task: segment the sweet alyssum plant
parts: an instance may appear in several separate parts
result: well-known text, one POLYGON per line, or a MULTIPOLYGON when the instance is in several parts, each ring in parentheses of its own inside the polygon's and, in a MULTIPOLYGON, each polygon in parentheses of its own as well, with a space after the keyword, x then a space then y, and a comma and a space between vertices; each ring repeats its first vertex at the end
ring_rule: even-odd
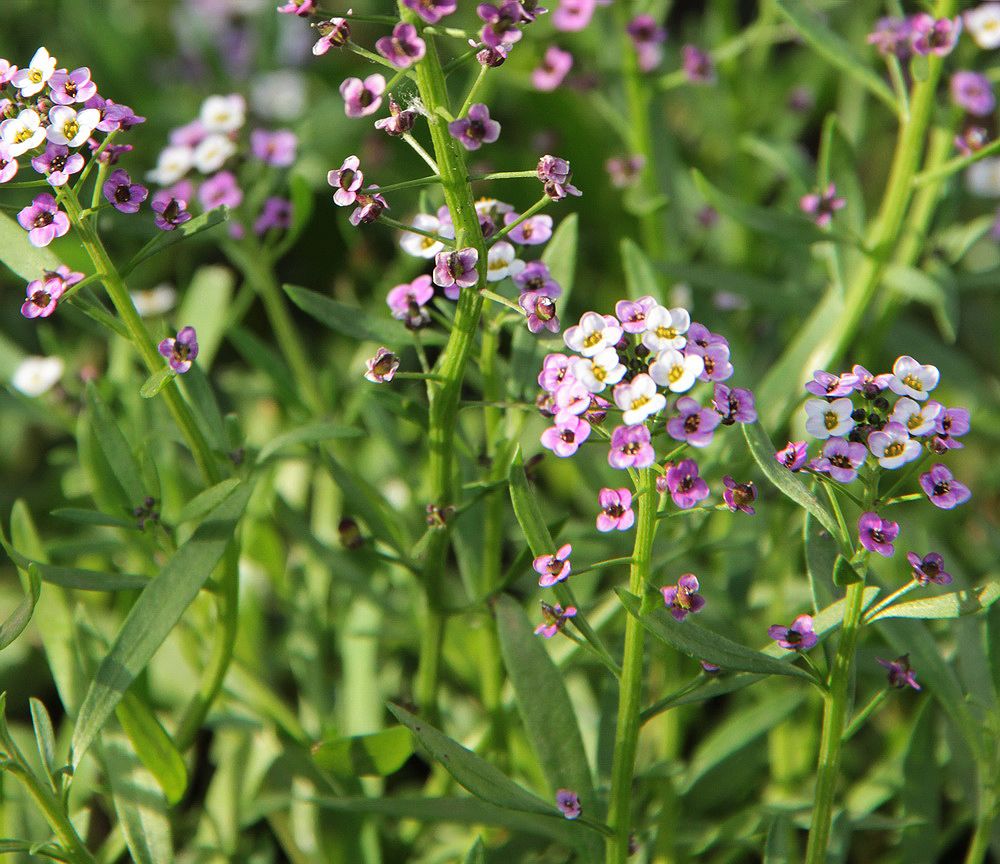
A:
MULTIPOLYGON (((2 849, 69 861, 171 861, 192 770, 203 761, 194 745, 217 723, 220 743, 235 711, 263 729, 252 824, 266 820, 268 838, 242 854, 324 861, 322 848, 375 861, 434 847, 440 836, 406 829, 388 841, 369 823, 326 820, 325 811, 499 826, 514 838, 504 855, 537 855, 545 842, 579 861, 693 860, 717 842, 682 824, 695 785, 744 742, 772 732, 811 697, 822 705, 811 794, 754 810, 751 828, 733 828, 719 855, 752 843, 776 861, 807 831, 805 861, 823 862, 859 822, 843 806, 844 751, 896 689, 929 690, 944 704, 977 768, 968 864, 985 860, 997 806, 995 737, 983 732, 925 629, 883 630, 889 656, 862 657, 864 636, 890 619, 953 618, 986 610, 1000 594, 996 581, 909 598, 953 583, 944 554, 906 539, 917 502, 948 511, 970 500, 958 453, 973 421, 967 408, 938 401, 939 369, 903 353, 887 370, 833 373, 872 316, 886 328, 901 306, 895 296, 875 307, 882 281, 917 264, 946 177, 987 155, 980 119, 993 109, 988 78, 958 69, 950 96, 964 113, 931 130, 939 79, 961 32, 953 3, 872 24, 870 42, 887 63, 883 79, 803 4, 784 0, 722 46, 670 45, 661 4, 562 0, 553 9, 511 0, 460 10, 455 0, 403 0, 368 14, 292 0, 277 12, 313 20, 317 65, 349 51, 356 66, 338 88, 345 117, 414 152, 428 174, 379 183, 384 166, 346 151, 328 169, 324 194, 354 229, 389 228, 406 258, 379 319, 307 287, 281 286, 277 267, 299 237, 311 207, 308 185, 292 174, 298 143, 292 130, 248 129, 245 99, 236 93, 205 98, 197 118, 173 131, 148 177, 153 193, 125 168, 128 129, 144 119, 102 95, 85 67, 67 70, 42 47, 21 70, 1 60, 0 181, 33 197, 17 211, 19 249, 1 256, 27 278, 20 314, 36 321, 77 309, 126 344, 143 369, 141 422, 169 427, 190 457, 144 447, 115 416, 131 409, 130 395, 94 380, 65 424, 77 433, 95 507, 69 517, 126 537, 124 562, 53 564, 28 510, 18 504, 4 546, 27 586, 25 601, 2 628, 5 647, 35 618, 73 738, 67 751, 41 701, 30 703, 39 760, 2 724, 3 767, 46 821, 51 838, 6 838, 2 849), (660 181, 673 171, 652 127, 659 93, 716 86, 725 63, 800 36, 898 120, 897 146, 878 211, 867 226, 855 225, 837 157, 848 120, 826 117, 815 173, 784 215, 731 198, 695 173, 704 228, 722 217, 815 246, 829 289, 761 381, 736 355, 734 332, 716 333, 663 290, 659 271, 690 263, 670 227, 677 214, 660 181), (305 696, 297 712, 274 684, 237 655, 240 629, 251 616, 241 596, 241 555, 269 521, 293 527, 320 559, 328 584, 359 570, 358 593, 372 580, 418 592, 420 612, 404 614, 418 647, 390 710, 399 726, 346 735, 325 715, 319 664, 296 658, 305 696), (534 40, 538 61, 525 77, 541 93, 557 93, 578 61, 564 45, 592 27, 618 40, 611 95, 588 84, 581 95, 622 140, 605 167, 640 240, 623 243, 625 297, 566 326, 578 244, 575 203, 595 193, 573 177, 574 138, 512 170, 478 170, 480 156, 503 154, 505 116, 488 98, 534 40), (224 416, 204 368, 223 337, 179 320, 149 325, 125 280, 147 258, 210 227, 219 250, 245 280, 224 328, 245 362, 263 364, 286 396, 283 433, 253 447, 252 417, 224 416), (330 397, 299 334, 287 301, 343 336, 382 343, 352 377, 368 379, 369 398, 420 429, 420 478, 407 477, 426 521, 418 531, 332 440, 359 435, 356 412, 330 397), (812 598, 758 633, 758 649, 742 643, 742 619, 711 571, 719 532, 764 533, 790 518, 775 495, 758 496, 762 478, 804 512, 812 598), (337 558, 321 525, 290 519, 262 488, 279 482, 275 464, 306 446, 309 482, 332 480, 342 498, 337 558), (145 675, 159 646, 179 631, 200 677, 177 713, 154 712, 145 675), (767 696, 705 737, 676 710, 753 686, 767 696), (100 229, 113 210, 132 219, 151 210, 155 236, 124 265, 115 265, 100 229), (122 591, 122 621, 111 639, 71 591, 122 591), (431 766, 418 798, 384 789, 415 751, 431 766), (583 529, 560 517, 556 477, 587 494, 583 529), (106 793, 118 824, 102 839, 79 815, 106 793), (238 326, 259 297, 278 352, 238 326), (765 430, 788 423, 814 437, 776 450, 765 430), (108 785, 74 800, 92 758, 108 785), (78 241, 77 271, 50 251, 57 237, 78 241), (582 681, 601 700, 599 736, 584 733, 596 699, 580 697, 582 681), (471 712, 478 734, 447 735, 471 712), (872 693, 862 660, 885 675, 872 693), (541 607, 530 619, 518 599, 525 592, 541 607), (447 649, 465 635, 471 657, 447 649)), ((473 862, 510 839, 494 831, 468 851, 473 862)), ((22 377, 21 393, 42 392, 39 369, 22 377)))

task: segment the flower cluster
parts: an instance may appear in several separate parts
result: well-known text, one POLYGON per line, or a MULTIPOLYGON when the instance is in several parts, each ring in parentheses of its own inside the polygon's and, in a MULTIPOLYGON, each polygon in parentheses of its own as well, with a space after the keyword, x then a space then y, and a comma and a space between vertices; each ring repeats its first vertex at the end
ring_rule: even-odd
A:
POLYGON ((956 44, 962 28, 962 19, 957 17, 953 19, 935 19, 932 15, 925 13, 918 13, 906 18, 883 18, 878 21, 875 29, 867 38, 868 43, 876 47, 879 52, 884 55, 894 54, 902 61, 913 55, 927 55, 932 54, 943 56, 950 54, 956 44))
POLYGON ((243 192, 249 178, 240 178, 234 166, 245 161, 251 170, 259 171, 262 166, 283 170, 294 163, 297 153, 297 136, 289 130, 246 129, 247 103, 241 94, 212 95, 202 102, 197 118, 170 132, 167 146, 160 152, 155 169, 148 174, 148 179, 162 187, 153 197, 152 202, 157 227, 168 232, 192 218, 191 211, 197 207, 206 212, 224 205, 243 217, 230 222, 230 233, 238 239, 249 228, 259 237, 287 229, 291 223, 291 203, 285 196, 271 196, 255 204, 254 212, 239 213, 239 209, 248 199, 243 192))

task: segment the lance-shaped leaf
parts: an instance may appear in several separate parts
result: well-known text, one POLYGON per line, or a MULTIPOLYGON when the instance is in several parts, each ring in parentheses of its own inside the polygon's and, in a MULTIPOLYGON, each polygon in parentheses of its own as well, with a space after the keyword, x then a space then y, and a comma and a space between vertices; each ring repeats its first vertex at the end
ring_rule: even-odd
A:
POLYGON ((27 233, 16 220, 5 213, 0 211, 0 260, 15 274, 28 281, 39 278, 44 270, 55 270, 62 262, 50 247, 35 247, 29 242, 27 233))
POLYGON ((142 502, 146 494, 142 480, 139 465, 125 436, 115 421, 111 411, 94 385, 89 383, 86 390, 86 398, 91 423, 96 441, 123 491, 126 499, 133 506, 142 502))
POLYGON ((1000 579, 993 578, 983 587, 976 589, 966 589, 895 604, 879 611, 867 619, 868 623, 887 618, 945 619, 974 614, 990 607, 1000 596, 1000 579))
POLYGON ((127 615, 110 651, 101 664, 89 688, 78 716, 73 738, 72 757, 75 768, 134 679, 142 671, 193 600, 221 558, 245 509, 252 487, 249 483, 239 486, 210 513, 186 543, 178 549, 158 575, 151 580, 127 615))
POLYGON ((169 803, 178 804, 186 791, 188 779, 186 765, 173 740, 160 723, 152 711, 141 698, 130 691, 126 693, 116 708, 116 716, 141 762, 153 776, 169 803))
POLYGON ((135 254, 131 260, 121 269, 121 276, 126 276, 141 263, 173 245, 179 242, 216 226, 228 220, 229 216, 229 209, 223 205, 193 218, 171 231, 161 231, 135 254))
POLYGON ((40 594, 41 579, 38 568, 33 562, 27 562, 27 566, 18 566, 25 584, 26 593, 18 605, 0 625, 0 650, 10 645, 24 630, 30 621, 40 594))
POLYGON ((359 776, 386 776, 400 769, 413 752, 413 737, 408 729, 401 725, 370 734, 338 738, 317 743, 311 748, 312 756, 317 765, 338 777, 349 779, 359 776))

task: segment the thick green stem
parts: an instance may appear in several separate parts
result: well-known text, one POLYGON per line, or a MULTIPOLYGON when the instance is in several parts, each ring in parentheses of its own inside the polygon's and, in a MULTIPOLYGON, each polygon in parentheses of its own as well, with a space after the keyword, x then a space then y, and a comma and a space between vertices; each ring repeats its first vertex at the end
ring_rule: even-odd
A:
MULTIPOLYGON (((432 503, 442 508, 457 503, 454 475, 454 437, 460 393, 467 363, 475 341, 484 301, 476 290, 464 289, 459 295, 450 337, 437 362, 435 372, 442 377, 429 387, 428 488, 432 503)), ((434 151, 434 162, 440 176, 445 199, 455 227, 456 248, 472 247, 478 251, 479 285, 483 284, 487 257, 462 147, 449 133, 439 109, 448 114, 450 105, 444 74, 433 38, 428 36, 426 55, 414 68, 420 97, 427 111, 427 120, 434 151)), ((444 623, 441 583, 448 550, 448 531, 442 530, 432 534, 424 557, 422 579, 427 601, 428 628, 443 635, 444 623)), ((429 656, 429 652, 440 653, 441 637, 435 639, 425 638, 422 643, 416 695, 419 706, 432 717, 435 712, 440 656, 429 656)), ((422 21, 400 1, 399 7, 402 18, 422 30, 422 21)))
POLYGON ((845 729, 848 704, 848 696, 855 650, 863 607, 864 582, 859 580, 848 585, 846 592, 844 618, 838 647, 831 670, 828 693, 825 701, 813 812, 805 862, 809 864, 823 864, 826 860, 841 752, 845 729))
MULTIPOLYGON (((606 861, 610 864, 624 864, 627 858, 631 828, 631 797, 634 767, 640 723, 643 670, 644 630, 635 616, 627 615, 622 669, 610 791, 609 823, 614 833, 608 841, 606 861)), ((638 511, 634 549, 630 569, 629 588, 631 593, 643 598, 650 573, 652 551, 657 525, 656 513, 658 500, 655 490, 655 473, 651 468, 641 469, 637 487, 638 511)))
MULTIPOLYGON (((977 810, 977 818, 974 833, 964 860, 964 864, 983 864, 989 851, 997 816, 995 795, 991 789, 981 789, 977 810)), ((993 777, 987 777, 986 783, 992 782, 993 777)))

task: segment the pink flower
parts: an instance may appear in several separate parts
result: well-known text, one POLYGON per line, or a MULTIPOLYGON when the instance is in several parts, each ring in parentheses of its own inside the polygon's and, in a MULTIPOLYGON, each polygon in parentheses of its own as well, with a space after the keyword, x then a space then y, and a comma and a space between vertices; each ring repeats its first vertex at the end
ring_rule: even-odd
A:
POLYGON ((571 53, 553 45, 547 48, 541 65, 535 68, 531 74, 533 86, 538 90, 544 92, 551 92, 560 87, 573 65, 573 57, 571 53))
POLYGON ((605 533, 614 530, 625 531, 633 526, 635 518, 632 506, 632 494, 627 488, 613 489, 605 487, 599 491, 599 503, 602 508, 596 519, 596 526, 599 532, 605 533))
POLYGON ((572 551, 572 545, 564 544, 554 554, 540 555, 533 560, 533 568, 540 576, 538 583, 540 587, 549 587, 568 578, 571 572, 571 564, 568 559, 572 551))
POLYGON ((377 111, 381 104, 386 85, 385 79, 381 74, 375 73, 362 80, 355 77, 349 78, 342 82, 339 89, 345 103, 345 112, 348 117, 358 117, 370 115, 377 111))

